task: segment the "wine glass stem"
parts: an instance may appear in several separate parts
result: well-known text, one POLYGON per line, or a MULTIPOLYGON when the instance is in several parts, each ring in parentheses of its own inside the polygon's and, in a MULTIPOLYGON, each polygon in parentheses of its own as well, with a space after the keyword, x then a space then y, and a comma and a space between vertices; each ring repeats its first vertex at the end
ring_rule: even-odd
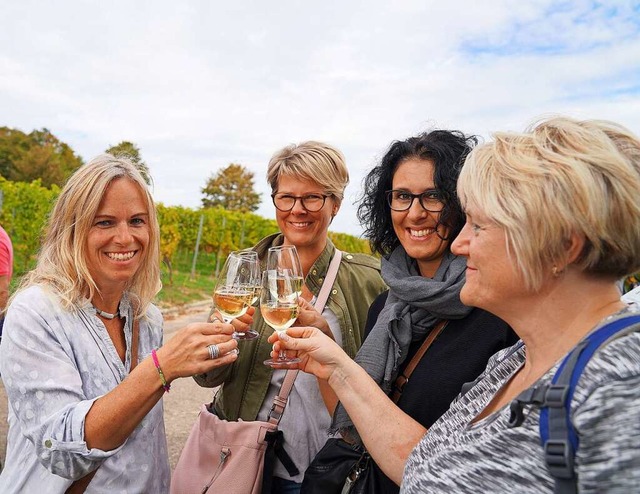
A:
MULTIPOLYGON (((287 360, 286 352, 285 349, 281 348, 280 348, 278 356, 278 360, 287 360)), ((286 329, 285 331, 277 331, 278 335, 279 338, 281 334, 286 333, 286 329)))

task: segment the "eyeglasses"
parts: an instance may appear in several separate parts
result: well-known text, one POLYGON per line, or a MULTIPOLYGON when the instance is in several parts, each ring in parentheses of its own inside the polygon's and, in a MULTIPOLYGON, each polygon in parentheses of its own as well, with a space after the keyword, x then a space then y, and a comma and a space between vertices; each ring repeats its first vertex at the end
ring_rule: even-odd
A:
POLYGON ((314 194, 310 194, 302 196, 294 196, 289 194, 277 193, 272 195, 273 205, 279 210, 285 212, 291 211, 294 207, 297 200, 300 200, 303 208, 310 212, 316 212, 322 209, 325 203, 326 199, 330 195, 314 194))
POLYGON ((444 196, 439 190, 431 189, 418 194, 413 194, 405 190, 392 190, 386 191, 386 195, 388 203, 391 209, 395 211, 405 211, 411 208, 414 201, 418 197, 421 207, 430 212, 441 212, 444 207, 444 196))

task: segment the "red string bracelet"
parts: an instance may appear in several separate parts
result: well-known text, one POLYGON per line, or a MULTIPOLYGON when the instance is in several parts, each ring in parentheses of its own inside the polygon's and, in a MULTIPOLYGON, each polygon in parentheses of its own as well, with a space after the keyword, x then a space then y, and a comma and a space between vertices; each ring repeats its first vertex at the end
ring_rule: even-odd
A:
POLYGON ((158 358, 155 349, 153 349, 151 353, 154 364, 159 374, 162 384, 164 391, 168 393, 170 390, 171 386, 167 381, 160 366, 158 358))

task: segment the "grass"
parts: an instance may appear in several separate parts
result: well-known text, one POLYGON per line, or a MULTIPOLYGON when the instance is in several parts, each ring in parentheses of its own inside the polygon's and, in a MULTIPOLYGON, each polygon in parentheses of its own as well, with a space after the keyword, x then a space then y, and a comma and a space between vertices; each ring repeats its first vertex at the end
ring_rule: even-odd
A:
MULTIPOLYGON (((167 266, 162 265, 161 276, 163 287, 161 291, 156 297, 155 302, 161 307, 175 307, 211 298, 215 281, 216 261, 216 255, 202 252, 198 254, 195 272, 191 275, 193 256, 192 252, 181 251, 174 256, 171 278, 167 266)), ((219 267, 222 268, 222 259, 219 267)))

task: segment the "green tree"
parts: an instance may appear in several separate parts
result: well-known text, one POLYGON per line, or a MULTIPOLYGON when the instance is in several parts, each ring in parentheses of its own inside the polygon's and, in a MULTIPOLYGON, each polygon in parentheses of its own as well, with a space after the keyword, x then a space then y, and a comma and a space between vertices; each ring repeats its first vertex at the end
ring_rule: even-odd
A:
POLYGON ((205 186, 201 190, 204 196, 202 200, 203 207, 208 208, 220 206, 227 210, 232 211, 250 212, 257 210, 261 202, 260 195, 254 189, 254 174, 239 164, 232 163, 222 169, 208 179, 205 186))
POLYGON ((173 285, 173 258, 182 240, 182 236, 180 232, 181 216, 185 216, 189 213, 185 208, 179 207, 165 207, 161 202, 157 206, 157 211, 160 229, 160 248, 161 260, 168 269, 169 280, 169 284, 173 285))
POLYGON ((139 148, 133 143, 129 141, 121 141, 120 143, 114 146, 110 146, 106 151, 106 152, 115 156, 126 156, 134 163, 135 163, 142 175, 148 185, 151 185, 152 181, 148 165, 142 160, 139 148))
POLYGON ((38 179, 44 187, 49 187, 54 184, 61 187, 73 172, 83 164, 82 158, 75 153, 70 146, 60 140, 47 129, 35 130, 28 134, 16 129, 5 127, 0 127, 0 175, 11 181, 31 182, 38 179))
POLYGON ((0 223, 7 232, 12 240, 14 256, 14 267, 16 278, 26 271, 33 268, 39 247, 44 224, 51 208, 60 191, 59 187, 53 185, 49 188, 42 187, 39 179, 30 183, 8 181, 0 176, 0 190, 3 196, 3 203, 0 212, 0 223))

